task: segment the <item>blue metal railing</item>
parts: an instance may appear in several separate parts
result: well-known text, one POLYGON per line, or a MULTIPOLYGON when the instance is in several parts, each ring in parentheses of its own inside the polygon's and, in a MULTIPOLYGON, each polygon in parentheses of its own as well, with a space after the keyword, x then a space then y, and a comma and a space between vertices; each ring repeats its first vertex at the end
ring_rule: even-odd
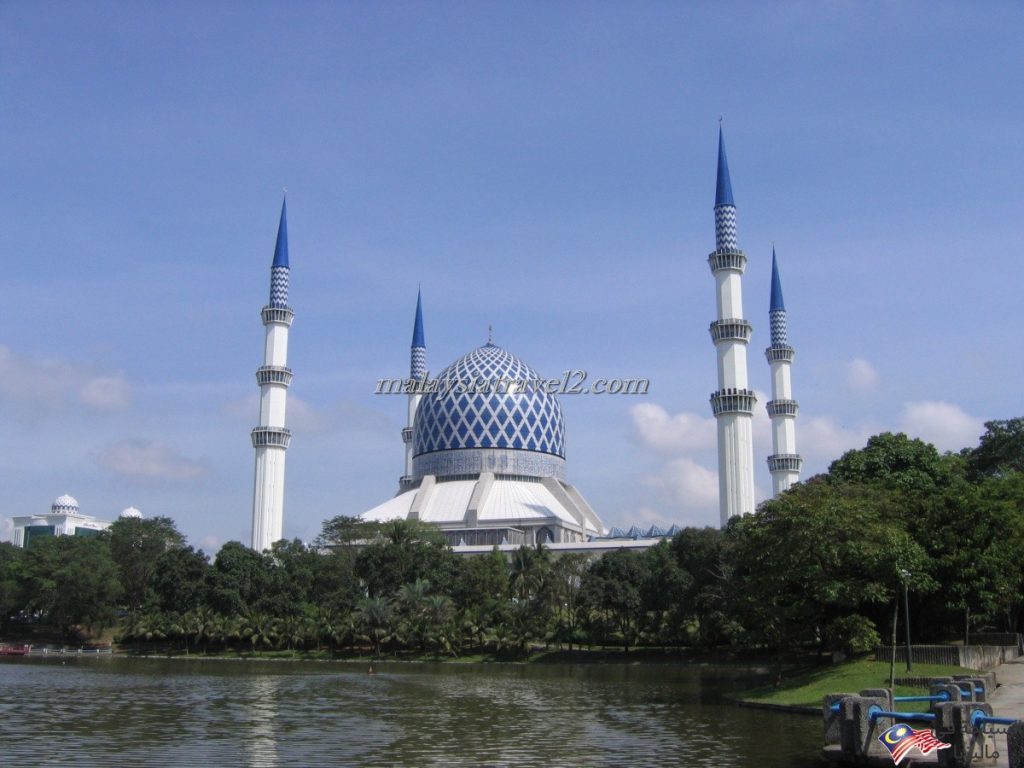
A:
POLYGON ((872 705, 869 709, 869 718, 873 721, 877 719, 887 718, 895 720, 908 721, 934 722, 937 718, 937 715, 933 713, 918 713, 914 712, 910 713, 887 711, 876 705, 872 705))
POLYGON ((937 694, 931 695, 905 696, 899 696, 893 697, 893 702, 948 702, 950 699, 950 694, 944 691, 937 694))
POLYGON ((987 725, 1011 725, 1019 721, 1012 718, 1002 718, 989 716, 981 710, 975 710, 971 715, 970 721, 972 726, 977 729, 987 725))

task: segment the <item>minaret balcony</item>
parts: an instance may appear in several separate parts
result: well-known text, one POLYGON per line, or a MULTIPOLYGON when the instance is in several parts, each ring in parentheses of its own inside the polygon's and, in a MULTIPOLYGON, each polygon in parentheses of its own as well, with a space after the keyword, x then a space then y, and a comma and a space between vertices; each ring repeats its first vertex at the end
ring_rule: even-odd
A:
POLYGON ((404 475, 399 478, 400 492, 404 492, 416 488, 421 484, 422 478, 414 476, 404 475))
POLYGON ((733 413, 752 414, 756 403, 756 396, 752 390, 739 388, 724 388, 712 394, 710 398, 713 414, 717 416, 733 413))
POLYGON ((792 363, 795 355, 795 350, 788 345, 770 346, 765 350, 766 358, 769 363, 778 362, 792 363))
POLYGON ((802 465, 802 457, 797 454, 776 454, 768 457, 767 461, 770 472, 800 472, 802 465))
POLYGON ((747 258, 744 252, 738 249, 724 248, 719 248, 712 252, 708 257, 708 262, 713 274, 722 270, 730 270, 744 273, 747 262, 747 258))
POLYGON ((722 341, 734 340, 748 343, 752 333, 752 327, 750 323, 744 319, 734 318, 729 318, 716 321, 710 324, 709 331, 713 341, 716 344, 722 341))
POLYGON ((290 368, 279 366, 262 366, 256 370, 257 381, 260 386, 274 384, 285 386, 289 386, 293 378, 293 374, 290 368))
POLYGON ((287 449, 289 446, 291 437, 290 430, 285 428, 261 426, 253 429, 251 433, 252 442, 254 448, 263 447, 279 447, 287 449))
POLYGON ((401 430, 401 434, 403 442, 407 444, 412 442, 413 436, 413 428, 409 427, 406 427, 401 430))
POLYGON ((264 325, 277 324, 291 326, 295 312, 289 307, 281 307, 265 306, 261 312, 262 318, 264 325))
POLYGON ((797 416, 798 410, 798 405, 797 401, 790 399, 778 399, 767 402, 766 406, 769 417, 784 416, 793 417, 797 416))

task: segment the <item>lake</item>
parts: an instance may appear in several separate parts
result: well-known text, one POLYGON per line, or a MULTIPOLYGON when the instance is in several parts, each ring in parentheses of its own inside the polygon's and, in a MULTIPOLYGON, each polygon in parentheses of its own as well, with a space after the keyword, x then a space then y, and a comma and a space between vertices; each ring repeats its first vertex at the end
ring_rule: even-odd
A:
POLYGON ((821 766, 822 728, 818 718, 740 708, 721 701, 721 696, 750 682, 742 671, 670 665, 500 665, 375 663, 375 674, 368 674, 368 663, 206 660, 166 660, 72 657, 11 659, 0 662, 0 764, 14 766, 339 766, 670 766, 736 768, 808 768, 821 766))

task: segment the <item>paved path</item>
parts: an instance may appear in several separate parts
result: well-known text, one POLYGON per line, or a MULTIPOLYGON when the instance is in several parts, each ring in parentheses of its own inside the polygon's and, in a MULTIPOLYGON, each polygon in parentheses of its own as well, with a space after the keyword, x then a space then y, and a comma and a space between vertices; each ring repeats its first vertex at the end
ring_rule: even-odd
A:
MULTIPOLYGON (((1024 719, 1024 656, 993 668, 999 685, 987 700, 992 705, 994 716, 1020 719, 1024 719)), ((997 735, 996 746, 1000 753, 999 758, 992 765, 996 768, 1008 768, 1009 764, 1006 746, 1006 735, 997 735)))
POLYGON ((1024 656, 1015 660, 1001 665, 994 669, 999 686, 988 700, 993 706, 995 715, 999 717, 1010 717, 1018 719, 1024 719, 1024 656))

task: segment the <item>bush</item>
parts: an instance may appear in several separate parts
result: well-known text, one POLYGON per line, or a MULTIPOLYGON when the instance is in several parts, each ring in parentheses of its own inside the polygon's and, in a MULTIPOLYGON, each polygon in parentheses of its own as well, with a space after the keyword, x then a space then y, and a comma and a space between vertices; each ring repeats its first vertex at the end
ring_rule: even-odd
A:
POLYGON ((871 651, 881 642, 873 621, 859 614, 855 614, 832 621, 826 629, 826 636, 831 650, 844 652, 848 656, 853 656, 871 651))

